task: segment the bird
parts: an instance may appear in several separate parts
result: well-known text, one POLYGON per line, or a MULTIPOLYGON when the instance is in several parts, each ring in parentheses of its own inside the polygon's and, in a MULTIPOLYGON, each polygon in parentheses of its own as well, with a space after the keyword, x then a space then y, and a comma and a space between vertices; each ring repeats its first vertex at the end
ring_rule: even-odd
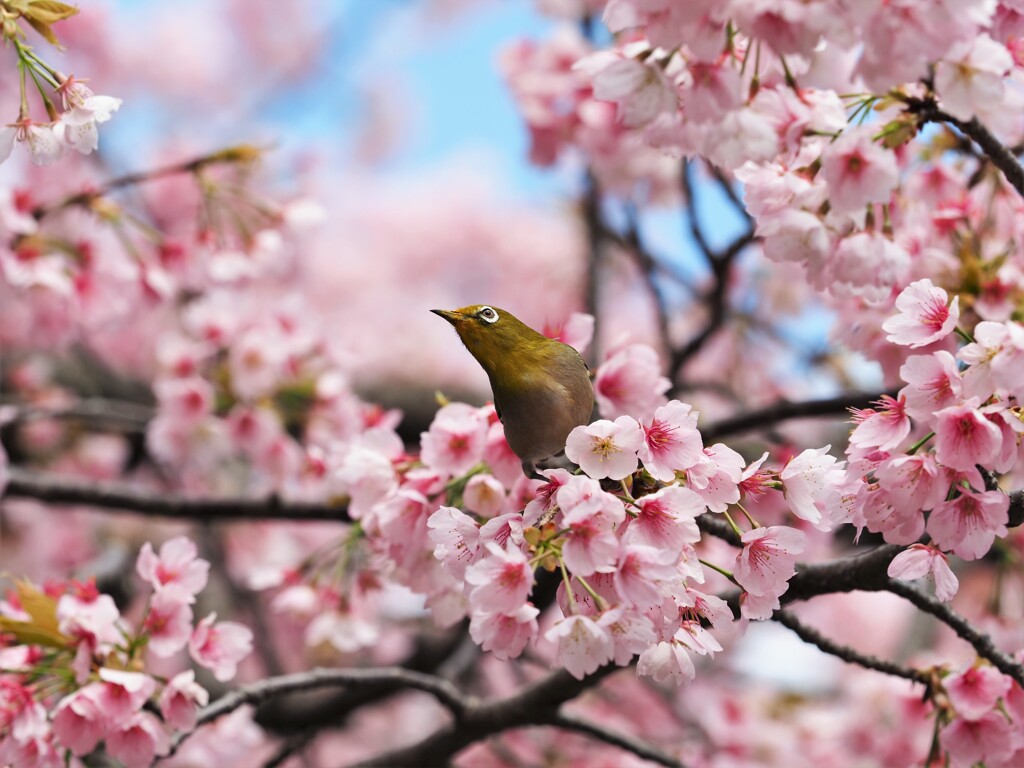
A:
POLYGON ((455 329, 463 343, 487 374, 491 386, 495 408, 509 446, 520 460, 525 476, 537 478, 537 465, 556 456, 564 450, 567 437, 574 428, 590 423, 595 400, 589 369, 581 356, 573 347, 543 335, 501 308, 485 305, 471 305, 455 310, 430 310, 449 322, 455 329))

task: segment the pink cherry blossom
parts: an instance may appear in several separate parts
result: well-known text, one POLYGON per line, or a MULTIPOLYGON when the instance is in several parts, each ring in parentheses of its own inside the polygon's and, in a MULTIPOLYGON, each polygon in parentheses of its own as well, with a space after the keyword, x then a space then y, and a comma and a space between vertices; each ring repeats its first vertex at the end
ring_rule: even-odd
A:
POLYGON ((1002 436, 1000 428, 984 416, 978 409, 978 399, 972 399, 962 404, 946 407, 935 414, 935 447, 936 457, 940 464, 953 469, 964 471, 973 469, 978 464, 986 465, 1001 450, 1002 436))
POLYGON ((471 604, 478 610, 513 615, 526 603, 534 582, 533 569, 529 567, 527 557, 518 549, 504 549, 489 541, 486 545, 487 554, 466 569, 465 576, 466 583, 474 586, 469 596, 471 604))
POLYGON ((170 727, 183 731, 190 731, 195 727, 198 707, 206 706, 210 697, 205 688, 195 682, 195 674, 193 670, 186 670, 177 674, 169 681, 160 695, 158 703, 164 720, 170 727))
POLYGON ((194 596, 204 589, 208 580, 209 563, 198 557, 195 544, 183 535, 164 542, 161 546, 159 557, 155 555, 150 542, 144 543, 137 558, 136 568, 138 575, 158 591, 167 591, 183 602, 194 602, 194 596))
POLYGON ((589 348, 594 334, 595 318, 589 314, 575 312, 570 314, 569 318, 561 325, 545 324, 544 335, 559 341, 572 347, 582 354, 589 348))
POLYGON ((130 719, 132 715, 140 710, 156 689, 156 684, 152 677, 144 673, 123 671, 104 667, 100 669, 99 676, 102 683, 98 684, 95 700, 110 727, 119 727, 130 719))
POLYGON ((126 768, 145 768, 153 763, 154 758, 168 753, 170 746, 170 740, 159 720, 153 715, 146 712, 137 712, 128 723, 108 733, 105 740, 106 748, 110 755, 124 764, 126 768))
POLYGON ((742 535, 743 548, 736 558, 734 572, 737 581, 746 591, 759 596, 769 594, 782 595, 788 587, 788 581, 795 573, 796 556, 804 551, 806 538, 804 532, 785 526, 774 526, 765 528, 758 528, 747 531, 742 535))
POLYGON ((1001 713, 993 711, 975 720, 958 717, 939 732, 940 745, 948 752, 953 768, 968 768, 980 762, 996 764, 1010 755, 1014 750, 1014 734, 1013 727, 1001 713))
POLYGON ((893 152, 880 146, 873 140, 874 128, 867 126, 848 128, 835 142, 828 145, 823 155, 822 172, 829 189, 829 199, 833 211, 837 213, 860 213, 869 202, 887 203, 898 179, 897 165, 893 152))
POLYGON ((784 487, 785 496, 794 514, 823 530, 829 530, 830 520, 827 514, 831 503, 838 499, 838 486, 844 479, 843 462, 838 462, 828 454, 829 446, 817 449, 807 449, 788 462, 786 466, 780 474, 784 487))
POLYGON ((591 69, 594 99, 617 103, 617 119, 629 128, 646 125, 662 114, 676 107, 677 99, 674 90, 657 62, 649 64, 631 57, 615 58, 609 62, 598 62, 595 58, 608 55, 600 53, 577 62, 576 67, 584 71, 591 69))
POLYGON ((521 654, 527 643, 537 635, 538 629, 537 617, 540 611, 534 606, 525 602, 512 614, 473 612, 469 629, 471 637, 485 651, 492 652, 499 661, 517 657, 521 654))
POLYGON ((950 568, 946 557, 938 548, 921 544, 913 544, 894 558, 888 568, 888 577, 911 580, 927 576, 934 579, 936 596, 940 600, 946 602, 952 599, 959 587, 958 580, 950 568))
POLYGON ((657 409, 649 423, 642 424, 644 440, 638 452, 645 469, 656 479, 666 483, 675 480, 675 471, 684 471, 698 462, 703 457, 703 443, 697 428, 697 414, 690 405, 674 400, 657 409))
POLYGON ((981 35, 972 41, 970 46, 961 46, 959 58, 948 57, 935 65, 935 89, 940 97, 943 109, 961 120, 968 121, 977 115, 985 119, 991 114, 995 106, 1003 101, 1004 87, 1003 78, 1013 66, 1013 59, 1006 47, 994 41, 987 35, 981 35))
POLYGON ((545 634, 545 639, 557 644, 557 660, 574 677, 580 680, 611 660, 614 654, 614 643, 610 632, 601 626, 592 618, 580 615, 572 615, 554 624, 545 634))
POLYGON ((95 686, 88 686, 62 699, 54 710, 53 727, 55 737, 60 744, 77 756, 85 755, 91 752, 106 732, 106 716, 95 699, 99 688, 95 686))
POLYGON ((428 524, 430 540, 435 544, 434 557, 441 561, 447 570, 458 579, 463 579, 467 566, 474 560, 478 548, 479 528, 472 518, 454 507, 442 506, 429 517, 428 524))
POLYGON ((913 455, 898 455, 879 464, 875 471, 880 488, 888 493, 894 504, 909 510, 927 510, 945 499, 949 484, 944 475, 938 468, 933 453, 920 452, 913 455))
POLYGON ((743 457, 736 451, 720 442, 704 449, 704 456, 702 460, 686 471, 687 485, 704 500, 709 510, 720 513, 726 510, 728 506, 740 500, 739 486, 745 465, 743 457))
POLYGON ((634 472, 638 465, 637 453, 644 440, 640 425, 631 416, 620 416, 614 422, 602 419, 585 426, 577 426, 568 436, 566 446, 566 456, 581 467, 589 476, 596 479, 607 478, 619 481, 634 472))
POLYGON ((451 403, 438 411, 428 431, 421 436, 421 458, 430 468, 452 475, 462 475, 481 460, 486 441, 487 423, 480 415, 478 410, 462 403, 451 403))
POLYGON ((675 641, 662 641, 641 653, 637 663, 637 674, 643 677, 649 677, 657 683, 662 683, 670 680, 677 686, 682 685, 694 678, 696 671, 685 645, 675 641))
POLYGON ((964 346, 957 355, 970 366, 963 374, 965 396, 985 401, 994 393, 1015 394, 1022 391, 1021 380, 1024 375, 1024 327, 1015 322, 998 323, 984 320, 974 327, 974 342, 964 346))
POLYGON ((952 333, 959 319, 959 296, 954 296, 950 304, 945 290, 932 284, 931 280, 923 279, 912 283, 903 290, 897 298, 895 305, 898 312, 884 322, 882 328, 887 332, 889 341, 914 348, 926 346, 942 339, 952 333))
POLYGON ((153 596, 143 623, 143 628, 148 637, 147 647, 154 655, 165 658, 176 653, 187 645, 192 633, 193 613, 189 602, 181 599, 181 595, 171 591, 159 590, 153 596))
POLYGON ((929 355, 910 356, 900 369, 900 376, 908 385, 899 391, 899 396, 906 401, 905 410, 912 418, 930 422, 935 412, 959 402, 963 394, 963 381, 955 359, 949 352, 942 350, 929 355))
POLYGON ((620 502, 601 492, 599 498, 605 502, 595 510, 589 503, 581 503, 563 512, 563 522, 569 528, 562 551, 565 563, 574 574, 586 577, 595 572, 610 572, 614 570, 619 548, 619 541, 614 530, 623 513, 620 502))
POLYGON ((614 418, 626 415, 643 420, 649 419, 659 407, 665 403, 664 393, 671 387, 671 381, 662 375, 657 353, 648 345, 634 344, 615 351, 598 367, 594 381, 594 388, 600 413, 607 418, 614 418))
POLYGON ((463 504, 467 510, 471 511, 483 517, 493 517, 502 513, 505 507, 507 500, 504 486, 493 475, 479 474, 473 476, 466 485, 463 495, 463 504))
POLYGON ((327 644, 342 653, 353 653, 363 648, 372 646, 379 640, 380 632, 376 624, 352 610, 332 609, 323 610, 316 615, 306 628, 305 641, 309 647, 314 648, 327 644))
POLYGON ((700 532, 694 520, 706 511, 706 505, 700 496, 690 489, 672 485, 637 499, 638 514, 629 524, 625 538, 635 544, 678 552, 684 544, 693 544, 700 540, 700 532))
POLYGON ((900 445, 910 432, 911 424, 905 412, 905 396, 895 400, 886 394, 874 404, 881 406, 876 410, 871 408, 854 412, 854 420, 859 423, 850 436, 850 443, 860 448, 877 448, 884 451, 892 451, 900 445))
POLYGON ((978 720, 992 710, 1000 699, 1009 692, 1012 680, 990 666, 972 666, 943 680, 943 686, 958 716, 971 721, 978 720))
POLYGON ((641 610, 645 610, 659 604, 663 595, 658 583, 671 583, 678 580, 678 572, 675 565, 679 558, 676 551, 636 545, 624 545, 619 556, 617 566, 613 572, 615 590, 625 603, 641 610))
POLYGON ((932 511, 927 524, 927 531, 941 549, 950 551, 966 560, 975 560, 984 556, 991 547, 996 536, 1002 537, 1007 535, 1009 497, 1001 491, 987 491, 976 493, 961 487, 959 496, 952 500, 939 503, 932 511))
POLYGON ((216 679, 222 682, 229 680, 234 677, 238 663, 252 651, 252 632, 242 624, 229 621, 216 623, 216 614, 212 613, 197 624, 189 642, 190 655, 197 663, 211 671, 216 679))
POLYGON ((563 486, 569 483, 572 477, 568 471, 563 469, 555 469, 553 470, 542 470, 541 474, 547 478, 547 482, 539 486, 534 497, 525 507, 523 513, 523 521, 525 526, 534 526, 539 524, 541 520, 554 514, 557 507, 555 500, 557 491, 563 486))

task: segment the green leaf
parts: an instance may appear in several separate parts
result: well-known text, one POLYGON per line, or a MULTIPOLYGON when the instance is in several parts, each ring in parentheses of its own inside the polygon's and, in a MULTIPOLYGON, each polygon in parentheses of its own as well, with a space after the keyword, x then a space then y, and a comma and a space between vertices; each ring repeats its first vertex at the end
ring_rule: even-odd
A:
POLYGON ((31 622, 24 622, 0 616, 0 632, 11 634, 22 644, 44 646, 58 648, 67 648, 72 640, 56 631, 52 631, 38 626, 31 622))
POLYGON ((16 580, 16 589, 22 610, 32 618, 30 624, 45 632, 63 637, 59 630, 59 624, 56 613, 56 600, 44 593, 28 581, 22 580, 16 580))
POLYGON ((56 47, 60 47, 60 42, 48 24, 39 21, 34 18, 26 16, 27 21, 43 38, 56 47))

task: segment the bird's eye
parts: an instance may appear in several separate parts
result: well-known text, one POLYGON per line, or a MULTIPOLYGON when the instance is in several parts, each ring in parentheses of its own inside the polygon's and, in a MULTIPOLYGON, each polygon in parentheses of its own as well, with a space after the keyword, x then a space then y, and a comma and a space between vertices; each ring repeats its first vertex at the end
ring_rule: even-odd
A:
POLYGON ((488 323, 495 323, 499 318, 498 313, 492 308, 488 306, 483 306, 476 314, 476 316, 488 323))

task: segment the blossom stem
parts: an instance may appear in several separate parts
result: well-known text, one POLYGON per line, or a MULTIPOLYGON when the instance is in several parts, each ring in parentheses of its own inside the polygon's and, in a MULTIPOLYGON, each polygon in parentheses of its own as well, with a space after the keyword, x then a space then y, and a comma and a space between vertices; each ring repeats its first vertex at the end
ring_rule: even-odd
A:
POLYGON ((739 585, 733 573, 710 562, 699 558, 699 562, 703 565, 721 574, 731 582, 739 586, 739 585))
POLYGON ((575 596, 571 584, 571 579, 566 568, 564 561, 560 557, 559 562, 559 566, 568 597, 571 610, 574 614, 578 612, 575 596))
POLYGON ((752 527, 753 528, 757 528, 761 527, 759 523, 755 520, 745 508, 741 502, 736 502, 736 506, 740 509, 752 527))
POLYGON ((936 432, 930 432, 916 443, 910 447, 907 451, 907 455, 913 455, 931 439, 935 436, 936 432))
POLYGON ((738 537, 742 536, 743 532, 738 526, 733 519, 729 514, 726 509, 723 513, 726 519, 730 526, 738 537))
POLYGON ((633 498, 624 478, 620 482, 620 486, 623 492, 624 499, 630 503, 635 504, 636 500, 633 498))
POLYGON ((968 343, 975 343, 975 339, 967 332, 958 326, 955 326, 954 331, 955 333, 968 343))
POLYGON ((602 597, 581 577, 575 576, 576 579, 590 595, 595 601, 599 609, 603 611, 607 609, 608 607, 607 601, 602 597))

